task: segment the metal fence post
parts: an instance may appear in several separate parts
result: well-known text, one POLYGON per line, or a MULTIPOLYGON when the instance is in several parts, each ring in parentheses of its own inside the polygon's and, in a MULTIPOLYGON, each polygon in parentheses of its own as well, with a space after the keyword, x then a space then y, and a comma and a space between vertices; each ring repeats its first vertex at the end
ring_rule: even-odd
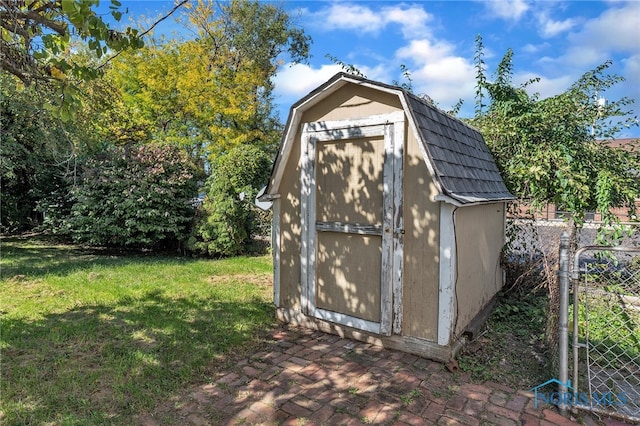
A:
POLYGON ((559 308, 559 372, 558 381, 560 382, 558 386, 559 397, 559 408, 563 416, 567 411, 567 402, 568 388, 570 384, 568 377, 568 308, 569 296, 570 274, 570 238, 568 232, 564 231, 561 236, 560 242, 559 261, 559 273, 558 271, 560 293, 559 308))

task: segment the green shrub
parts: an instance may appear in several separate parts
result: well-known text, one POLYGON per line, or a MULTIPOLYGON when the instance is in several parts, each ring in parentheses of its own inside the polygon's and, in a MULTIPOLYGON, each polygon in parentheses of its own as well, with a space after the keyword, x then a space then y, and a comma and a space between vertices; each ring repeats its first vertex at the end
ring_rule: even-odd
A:
POLYGON ((98 156, 86 161, 80 182, 75 192, 75 201, 68 224, 73 239, 77 242, 100 246, 151 249, 164 248, 181 243, 189 236, 194 216, 193 200, 197 192, 195 169, 184 152, 175 146, 155 144, 109 148, 98 156))
POLYGON ((71 215, 71 211, 74 203, 73 192, 72 179, 63 179, 61 183, 48 194, 41 197, 36 204, 36 211, 42 215, 42 222, 34 229, 37 231, 42 231, 50 235, 54 235, 63 239, 70 239, 68 221, 71 215))
POLYGON ((220 157, 212 164, 212 174, 206 183, 207 195, 204 200, 195 236, 191 241, 190 247, 195 250, 212 255, 231 256, 247 252, 260 223, 254 201, 260 187, 266 183, 270 175, 271 160, 266 152, 255 146, 241 145, 230 150, 227 154, 220 157))

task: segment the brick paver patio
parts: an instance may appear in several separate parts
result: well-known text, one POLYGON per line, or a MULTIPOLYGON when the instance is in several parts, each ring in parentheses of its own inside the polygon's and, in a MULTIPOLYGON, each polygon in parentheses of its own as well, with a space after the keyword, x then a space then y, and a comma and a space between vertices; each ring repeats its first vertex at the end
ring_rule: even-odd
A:
MULTIPOLYGON (((579 421, 561 416, 554 407, 534 407, 533 393, 510 388, 507 384, 493 383, 473 384, 465 374, 452 374, 440 364, 416 356, 309 330, 281 328, 272 332, 272 340, 264 350, 240 361, 232 371, 221 372, 208 384, 192 389, 181 398, 169 402, 155 412, 139 416, 138 421, 145 426, 172 424, 199 425, 359 425, 367 424, 388 425, 508 425, 547 426, 556 425, 599 424, 586 415, 579 421)), ((624 423, 608 419, 601 424, 620 425, 624 423)))

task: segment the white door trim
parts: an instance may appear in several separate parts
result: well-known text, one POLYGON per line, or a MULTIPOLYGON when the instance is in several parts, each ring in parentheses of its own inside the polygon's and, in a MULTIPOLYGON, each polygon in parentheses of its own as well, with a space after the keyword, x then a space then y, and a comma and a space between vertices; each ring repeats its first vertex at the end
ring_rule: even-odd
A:
POLYGON ((457 313, 455 309, 455 305, 456 255, 455 214, 456 206, 441 201, 440 206, 440 232, 439 277, 438 316, 437 339, 437 344, 444 346, 451 344, 453 332, 453 326, 457 313))

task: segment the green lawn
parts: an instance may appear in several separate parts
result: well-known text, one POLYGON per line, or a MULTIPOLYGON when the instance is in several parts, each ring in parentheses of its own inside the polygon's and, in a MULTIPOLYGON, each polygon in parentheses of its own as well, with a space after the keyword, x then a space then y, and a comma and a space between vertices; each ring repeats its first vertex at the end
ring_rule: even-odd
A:
POLYGON ((91 424, 132 424, 134 414, 153 408, 190 384, 207 382, 209 374, 222 364, 230 350, 237 351, 256 341, 273 325, 271 267, 270 257, 243 257, 221 260, 206 260, 181 257, 116 255, 49 243, 40 239, 5 238, 1 240, 0 277, 0 352, 1 372, 0 425, 44 424, 84 425, 91 424))

